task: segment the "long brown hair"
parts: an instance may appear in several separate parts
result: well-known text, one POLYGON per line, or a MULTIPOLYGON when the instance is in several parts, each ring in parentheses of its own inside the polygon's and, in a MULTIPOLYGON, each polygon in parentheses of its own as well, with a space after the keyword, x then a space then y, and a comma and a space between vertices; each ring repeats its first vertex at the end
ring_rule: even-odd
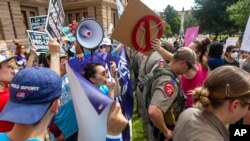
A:
MULTIPOLYGON (((20 55, 22 48, 22 46, 25 46, 20 44, 16 46, 16 51, 15 55, 20 55)), ((24 53, 26 59, 30 58, 29 57, 29 54, 28 56, 27 52, 24 53)))

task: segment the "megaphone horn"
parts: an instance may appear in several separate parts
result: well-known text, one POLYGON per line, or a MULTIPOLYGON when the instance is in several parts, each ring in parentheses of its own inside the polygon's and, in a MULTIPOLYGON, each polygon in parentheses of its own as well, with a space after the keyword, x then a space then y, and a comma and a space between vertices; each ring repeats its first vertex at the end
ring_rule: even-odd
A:
POLYGON ((102 42, 104 34, 103 29, 101 25, 97 20, 93 19, 85 18, 79 24, 76 31, 76 38, 79 44, 83 47, 89 49, 93 49, 99 47, 99 44, 102 42))
POLYGON ((82 35, 89 38, 90 36, 91 38, 92 32, 86 28, 83 28, 81 34, 82 35))

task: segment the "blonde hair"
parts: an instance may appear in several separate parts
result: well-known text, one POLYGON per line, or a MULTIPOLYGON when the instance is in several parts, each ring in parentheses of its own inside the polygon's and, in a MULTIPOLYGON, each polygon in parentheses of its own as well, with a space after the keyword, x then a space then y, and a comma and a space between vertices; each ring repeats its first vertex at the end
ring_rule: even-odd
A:
POLYGON ((249 73, 239 68, 232 66, 222 66, 212 71, 208 76, 203 85, 203 87, 199 87, 193 90, 192 92, 194 100, 197 104, 196 106, 205 108, 211 105, 212 106, 216 108, 217 107, 221 106, 226 100, 231 99, 237 98, 242 100, 243 101, 247 101, 250 97, 250 77, 249 73))

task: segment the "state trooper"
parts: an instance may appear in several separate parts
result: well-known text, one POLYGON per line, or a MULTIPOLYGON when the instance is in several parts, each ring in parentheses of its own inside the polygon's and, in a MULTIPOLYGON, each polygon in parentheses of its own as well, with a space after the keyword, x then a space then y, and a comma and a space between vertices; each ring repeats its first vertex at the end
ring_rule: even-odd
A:
POLYGON ((181 47, 183 48, 179 48, 170 61, 168 65, 166 65, 156 68, 153 72, 153 77, 149 78, 145 86, 143 94, 145 97, 145 103, 147 111, 148 117, 150 120, 150 124, 148 124, 148 129, 149 141, 158 141, 171 140, 172 136, 172 132, 174 128, 176 122, 179 115, 184 109, 185 99, 180 87, 180 84, 178 79, 178 75, 184 74, 190 69, 196 69, 195 63, 196 57, 195 52, 189 48, 185 47, 181 47))

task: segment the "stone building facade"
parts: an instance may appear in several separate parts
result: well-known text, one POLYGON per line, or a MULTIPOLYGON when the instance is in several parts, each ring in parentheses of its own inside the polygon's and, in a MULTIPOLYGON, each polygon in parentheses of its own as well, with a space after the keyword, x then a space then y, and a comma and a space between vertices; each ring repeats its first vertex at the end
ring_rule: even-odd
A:
MULTIPOLYGON (((29 17, 41 15, 46 15, 48 10, 49 0, 0 0, 0 40, 6 40, 7 44, 10 45, 13 39, 17 39, 23 44, 27 45, 27 35, 26 30, 30 29, 29 17)), ((94 18, 98 20, 103 26, 104 30, 107 30, 111 22, 115 26, 117 22, 118 18, 118 14, 116 6, 116 0, 61 0, 62 2, 65 13, 65 25, 67 25, 73 20, 81 21, 82 17, 89 18, 94 18)), ((125 6, 129 0, 121 0, 125 6)))

